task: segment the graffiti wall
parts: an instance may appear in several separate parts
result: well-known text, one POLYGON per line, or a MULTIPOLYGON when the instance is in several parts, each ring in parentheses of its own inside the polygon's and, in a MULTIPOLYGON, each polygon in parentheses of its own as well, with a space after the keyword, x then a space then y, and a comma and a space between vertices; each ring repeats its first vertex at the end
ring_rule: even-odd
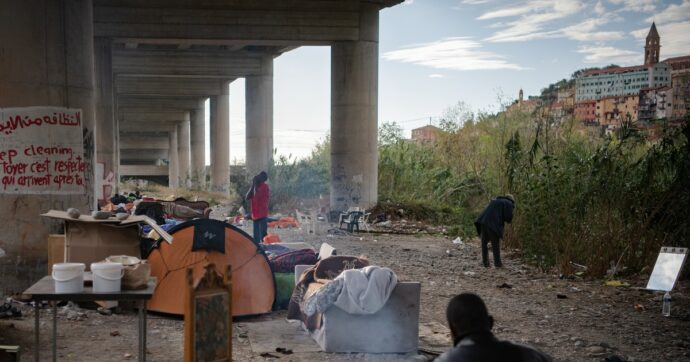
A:
POLYGON ((84 143, 82 131, 82 110, 56 107, 26 107, 24 108, 0 108, 0 194, 84 194, 87 186, 88 163, 84 156, 84 143))

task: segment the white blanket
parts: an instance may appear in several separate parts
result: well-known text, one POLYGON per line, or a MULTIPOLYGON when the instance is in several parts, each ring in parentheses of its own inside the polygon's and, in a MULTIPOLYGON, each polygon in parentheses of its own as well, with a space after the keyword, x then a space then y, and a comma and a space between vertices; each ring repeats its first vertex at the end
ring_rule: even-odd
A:
POLYGON ((344 270, 336 279, 343 279, 343 284, 342 289, 337 299, 334 304, 344 311, 353 314, 373 314, 377 312, 384 306, 397 283, 397 277, 393 271, 389 269, 376 266, 368 266, 361 269, 344 270))

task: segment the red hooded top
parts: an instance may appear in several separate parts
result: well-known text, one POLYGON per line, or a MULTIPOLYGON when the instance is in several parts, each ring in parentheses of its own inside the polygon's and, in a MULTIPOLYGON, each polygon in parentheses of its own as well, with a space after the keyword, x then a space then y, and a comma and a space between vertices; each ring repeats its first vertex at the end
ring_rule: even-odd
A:
POLYGON ((255 220, 267 217, 268 216, 269 200, 269 189, 268 185, 264 182, 263 182, 255 187, 254 194, 251 198, 251 209, 252 219, 255 220))

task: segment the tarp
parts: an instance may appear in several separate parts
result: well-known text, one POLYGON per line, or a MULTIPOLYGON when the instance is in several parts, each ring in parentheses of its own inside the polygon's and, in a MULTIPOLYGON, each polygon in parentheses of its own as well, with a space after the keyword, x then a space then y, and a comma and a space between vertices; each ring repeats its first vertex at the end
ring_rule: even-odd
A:
POLYGON ((237 316, 263 314, 271 311, 275 299, 276 289, 274 277, 268 261, 261 247, 254 243, 251 237, 242 230, 221 221, 209 219, 197 219, 177 225, 169 231, 174 239, 173 244, 161 243, 149 254, 148 261, 151 265, 151 274, 159 279, 156 289, 148 305, 149 310, 180 315, 184 314, 184 291, 186 287, 185 269, 193 267, 195 282, 202 277, 205 265, 215 263, 217 272, 224 273, 228 264, 232 265, 232 315, 237 316))

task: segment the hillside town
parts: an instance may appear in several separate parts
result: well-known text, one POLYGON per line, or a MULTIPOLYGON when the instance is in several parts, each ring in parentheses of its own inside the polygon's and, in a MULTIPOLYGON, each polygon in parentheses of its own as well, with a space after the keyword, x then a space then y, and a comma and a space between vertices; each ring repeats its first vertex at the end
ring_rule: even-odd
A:
POLYGON ((685 118, 690 110, 690 55, 668 58, 660 62, 661 48, 661 37, 654 22, 652 23, 645 41, 644 54, 644 64, 623 67, 613 65, 601 68, 586 69, 579 73, 572 82, 565 82, 553 92, 524 99, 521 89, 518 98, 512 105, 508 107, 508 111, 520 110, 530 113, 537 109, 548 109, 548 113, 555 122, 573 116, 577 120, 588 126, 597 127, 605 134, 615 130, 627 123, 639 129, 649 128, 657 121, 665 121, 671 124, 676 124, 685 118))

